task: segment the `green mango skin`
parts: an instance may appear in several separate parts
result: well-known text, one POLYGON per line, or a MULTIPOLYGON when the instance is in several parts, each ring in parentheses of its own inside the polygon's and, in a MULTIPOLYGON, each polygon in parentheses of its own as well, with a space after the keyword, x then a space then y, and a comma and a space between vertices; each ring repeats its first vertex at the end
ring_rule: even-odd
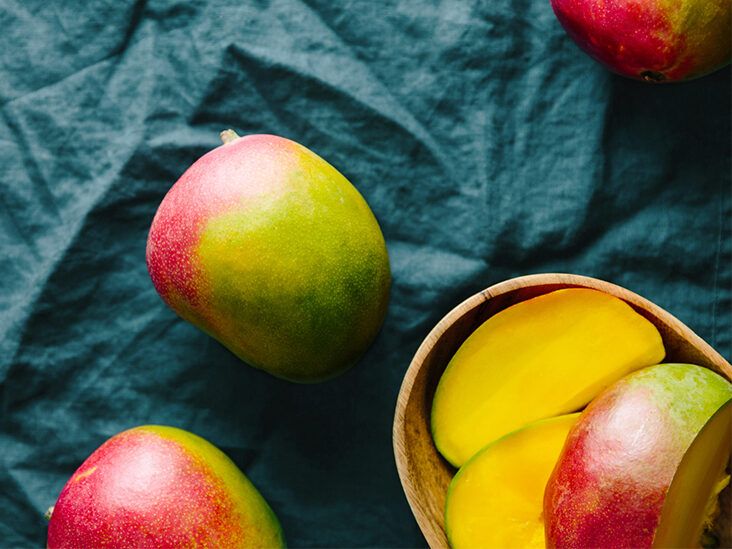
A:
POLYGON ((546 547, 577 548, 594 547, 617 548, 651 548, 667 492, 685 453, 699 432, 720 407, 732 397, 732 384, 709 369, 687 364, 662 364, 637 371, 615 383, 590 403, 570 432, 558 461, 547 484, 544 496, 546 547))
POLYGON ((203 156, 189 168, 164 198, 151 225, 147 249, 147 267, 158 293, 181 316, 214 337, 245 362, 278 377, 297 382, 315 382, 330 378, 352 366, 376 337, 386 313, 391 278, 387 251, 381 230, 367 203, 343 175, 316 154, 292 141, 272 135, 253 135, 234 139, 203 156))

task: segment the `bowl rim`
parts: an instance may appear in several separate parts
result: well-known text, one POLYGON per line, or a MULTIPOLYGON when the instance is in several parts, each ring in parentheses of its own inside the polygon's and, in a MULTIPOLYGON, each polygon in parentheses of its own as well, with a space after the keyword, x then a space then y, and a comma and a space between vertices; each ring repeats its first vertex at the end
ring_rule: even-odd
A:
POLYGON ((716 371, 732 382, 732 365, 719 353, 692 330, 673 315, 651 301, 619 285, 600 279, 588 276, 566 273, 537 273, 510 278, 497 283, 469 297, 450 310, 429 332, 416 351, 406 371, 398 394, 392 428, 392 442, 394 457, 400 482, 413 515, 430 547, 436 547, 435 539, 444 539, 445 531, 437 533, 433 531, 433 525, 418 504, 419 494, 409 479, 409 465, 410 457, 405 445, 406 410, 414 384, 423 364, 424 360, 439 342, 447 330, 465 315, 490 300, 515 290, 536 286, 553 285, 561 285, 590 288, 618 297, 635 308, 644 310, 667 325, 703 354, 719 369, 716 371))

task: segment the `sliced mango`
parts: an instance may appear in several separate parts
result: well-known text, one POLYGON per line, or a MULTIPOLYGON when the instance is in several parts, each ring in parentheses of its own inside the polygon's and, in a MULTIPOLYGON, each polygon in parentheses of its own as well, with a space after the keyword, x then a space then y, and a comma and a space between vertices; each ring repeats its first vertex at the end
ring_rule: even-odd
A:
POLYGON ((720 493, 729 484, 730 476, 726 470, 732 449, 732 400, 730 400, 713 415, 699 433, 685 453, 669 487, 653 542, 653 548, 678 548, 699 547, 705 529, 710 527, 719 514, 720 510, 718 499, 720 493))
POLYGON ((488 445, 465 464, 451 482, 446 502, 446 529, 452 549, 497 547, 506 548, 512 547, 523 548, 545 547, 543 516, 543 499, 545 486, 563 447, 567 434, 580 415, 572 414, 535 422, 488 445))
POLYGON ((631 371, 660 362, 666 355, 658 329, 622 300, 596 290, 573 288, 555 291, 514 305, 492 316, 468 337, 449 363, 437 387, 431 415, 433 438, 440 453, 458 468, 486 444, 533 421, 579 410, 602 390, 631 371))

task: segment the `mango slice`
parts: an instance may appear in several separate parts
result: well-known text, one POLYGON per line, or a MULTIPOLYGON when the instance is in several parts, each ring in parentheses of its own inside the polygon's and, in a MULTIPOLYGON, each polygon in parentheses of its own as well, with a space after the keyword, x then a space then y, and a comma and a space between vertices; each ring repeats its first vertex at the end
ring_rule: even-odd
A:
POLYGON ((666 496, 659 524, 653 542, 653 548, 672 547, 676 548, 699 547, 705 527, 709 527, 720 512, 718 500, 719 494, 729 484, 730 476, 726 471, 732 449, 732 400, 730 400, 712 416, 696 437, 686 452, 674 476, 666 496))
POLYGON ((446 502, 446 529, 452 549, 487 547, 516 548, 546 547, 543 520, 543 499, 545 486, 563 447, 567 434, 580 415, 572 414, 535 422, 490 444, 465 464, 451 482, 446 502))
POLYGON ((577 411, 605 388, 632 371, 661 362, 665 355, 662 339, 657 329, 622 300, 596 290, 573 288, 556 291, 518 303, 492 316, 468 337, 449 363, 437 387, 431 415, 433 439, 440 453, 458 468, 486 444, 533 421, 577 411))

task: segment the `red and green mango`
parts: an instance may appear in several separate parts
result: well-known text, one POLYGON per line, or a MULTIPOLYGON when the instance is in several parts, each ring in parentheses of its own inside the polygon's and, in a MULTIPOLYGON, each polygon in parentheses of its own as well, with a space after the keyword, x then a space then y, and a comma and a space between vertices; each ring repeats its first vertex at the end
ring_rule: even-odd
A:
POLYGON ((654 82, 669 82, 685 80, 701 76, 716 70, 729 63, 732 56, 732 3, 728 0, 550 0, 558 20, 575 42, 592 57, 613 71, 628 77, 654 82))
POLYGON ((118 434, 104 443, 80 466, 64 487, 51 513, 48 534, 47 549, 91 547, 98 548, 128 547, 164 549, 178 547, 266 548, 284 547, 284 538, 276 516, 258 491, 229 458, 209 442, 187 431, 166 426, 141 426, 118 434))
POLYGON ((636 371, 612 385, 589 404, 569 433, 561 454, 547 484, 544 496, 544 512, 547 547, 576 548, 596 547, 611 548, 651 548, 667 492, 685 453, 711 416, 732 397, 732 384, 709 369, 687 364, 662 364, 636 371))
POLYGON ((281 378, 299 382, 314 382, 333 377, 355 363, 378 333, 385 315, 390 284, 390 270, 385 242, 377 222, 365 200, 343 175, 319 156, 291 140, 270 135, 235 136, 224 131, 225 144, 204 155, 189 168, 165 196, 152 222, 147 245, 147 266, 155 287, 166 303, 182 317, 214 337, 244 361, 281 378))

